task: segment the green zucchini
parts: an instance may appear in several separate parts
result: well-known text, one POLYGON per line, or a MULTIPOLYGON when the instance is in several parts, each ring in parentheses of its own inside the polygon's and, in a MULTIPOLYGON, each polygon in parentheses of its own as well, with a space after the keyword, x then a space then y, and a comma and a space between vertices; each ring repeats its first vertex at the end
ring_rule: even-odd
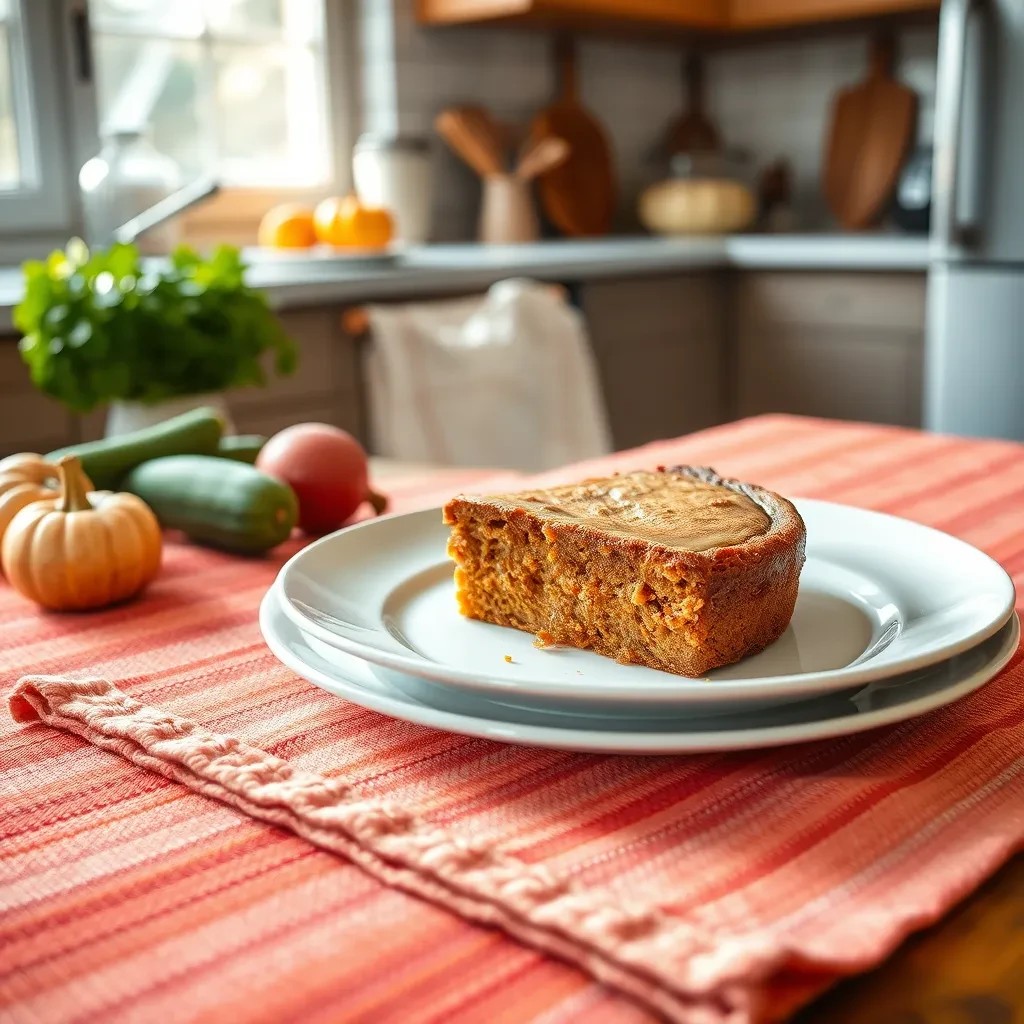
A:
POLYGON ((145 461, 162 457, 184 454, 215 454, 224 430, 224 421, 213 408, 200 408, 169 419, 151 427, 101 440, 66 447, 50 453, 47 458, 52 461, 66 455, 74 455, 78 457, 83 469, 97 490, 116 490, 127 473, 145 461))
POLYGON ((267 439, 264 435, 232 435, 222 437, 219 441, 216 454, 221 457, 250 464, 254 464, 267 439))
POLYGON ((175 455, 150 460, 135 467, 121 482, 121 488, 142 498, 154 512, 162 526, 183 531, 192 540, 234 552, 255 553, 266 551, 287 539, 296 523, 298 515, 297 499, 290 487, 252 466, 214 456, 192 455, 175 455))

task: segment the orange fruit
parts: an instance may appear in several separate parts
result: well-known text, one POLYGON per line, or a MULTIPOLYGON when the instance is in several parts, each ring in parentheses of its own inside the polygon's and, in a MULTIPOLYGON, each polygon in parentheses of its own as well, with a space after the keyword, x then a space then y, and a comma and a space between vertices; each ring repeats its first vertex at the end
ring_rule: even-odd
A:
POLYGON ((357 246, 365 248, 384 248, 392 241, 394 234, 394 227, 391 215, 386 209, 366 207, 357 204, 352 214, 352 232, 357 246))
POLYGON ((345 246, 350 245, 349 217, 342 215, 343 199, 338 197, 330 197, 321 201, 316 207, 314 213, 314 227, 317 239, 322 243, 335 246, 345 246))
POLYGON ((386 209, 363 206, 354 194, 343 197, 330 197, 318 204, 314 213, 314 224, 317 237, 321 242, 338 247, 372 248, 384 248, 392 240, 394 232, 392 217, 386 209))
POLYGON ((258 232, 258 244, 265 247, 282 248, 308 248, 317 242, 313 211, 307 207, 296 203, 285 203, 273 207, 262 218, 258 232))

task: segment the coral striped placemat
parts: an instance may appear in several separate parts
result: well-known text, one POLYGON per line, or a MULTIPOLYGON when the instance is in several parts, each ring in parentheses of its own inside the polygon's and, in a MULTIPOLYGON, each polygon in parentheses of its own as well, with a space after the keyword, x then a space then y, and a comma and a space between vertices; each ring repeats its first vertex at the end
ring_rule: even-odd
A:
MULTIPOLYGON (((277 664, 259 639, 255 612, 284 555, 250 562, 173 543, 163 575, 143 602, 91 616, 44 616, 0 586, 0 669, 9 689, 20 676, 71 672, 106 677, 152 713, 96 687, 93 696, 43 683, 27 695, 61 727, 0 723, 0 1018, 12 1020, 641 1021, 657 1015, 708 1022, 778 1019, 843 975, 875 965, 910 931, 937 918, 1024 843, 1024 670, 1020 653, 997 681, 962 702, 909 723, 841 740, 763 752, 681 758, 587 756, 506 746, 400 723, 330 698, 277 664), (192 791, 206 763, 188 756, 170 778, 144 766, 146 752, 174 761, 165 743, 196 738, 233 765, 215 779, 229 803, 192 791), (297 790, 315 807, 344 806, 331 821, 359 850, 312 833, 303 839, 282 813, 297 790), (491 917, 450 895, 484 861, 507 871, 491 917), (403 824, 398 833, 430 836, 407 864, 398 848, 383 849, 381 806, 403 824), (102 721, 94 710, 113 698, 123 703, 102 721), (132 729, 110 724, 127 710, 132 729)), ((922 435, 908 430, 765 416, 544 476, 545 482, 612 468, 695 461, 794 495, 828 498, 893 512, 948 530, 988 551, 1024 583, 1024 446, 922 435)), ((439 504, 469 475, 451 473, 392 487, 398 508, 439 504)), ((33 713, 24 699, 14 709, 23 720, 33 713)))

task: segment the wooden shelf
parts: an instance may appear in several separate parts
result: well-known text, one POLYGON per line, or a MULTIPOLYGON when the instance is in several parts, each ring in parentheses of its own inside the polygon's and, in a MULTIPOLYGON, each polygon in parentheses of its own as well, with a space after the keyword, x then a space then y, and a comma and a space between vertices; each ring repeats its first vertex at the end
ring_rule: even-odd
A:
POLYGON ((941 0, 729 0, 729 14, 726 29, 730 31, 752 31, 854 20, 923 12, 938 12, 941 0))
POLYGON ((940 0, 417 0, 417 17, 421 23, 429 25, 504 23, 587 30, 614 27, 687 31, 695 30, 729 34, 905 14, 938 11, 940 0))
POLYGON ((728 0, 417 0, 417 16, 420 23, 433 25, 504 23, 579 29, 604 28, 612 25, 654 28, 674 27, 678 28, 719 30, 723 26, 728 0))

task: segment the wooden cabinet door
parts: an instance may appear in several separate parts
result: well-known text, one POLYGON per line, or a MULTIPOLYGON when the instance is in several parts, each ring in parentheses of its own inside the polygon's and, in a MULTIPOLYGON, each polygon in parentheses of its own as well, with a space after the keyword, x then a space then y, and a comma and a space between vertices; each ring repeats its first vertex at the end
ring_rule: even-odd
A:
POLYGON ((0 457, 24 451, 45 453, 72 443, 76 440, 75 417, 57 401, 42 394, 32 384, 27 367, 21 359, 16 338, 12 336, 0 336, 0 457))
MULTIPOLYGON (((339 426, 363 439, 364 430, 363 395, 356 345, 340 328, 340 309, 333 307, 316 307, 308 309, 286 310, 279 314, 285 329, 298 345, 299 361, 295 374, 279 378, 272 373, 271 359, 267 360, 268 385, 264 388, 246 388, 228 392, 226 398, 236 432, 269 435, 295 423, 317 421, 339 426)), ((103 437, 106 419, 106 407, 79 419, 79 435, 84 441, 103 437)))
POLYGON ((747 272, 735 276, 735 316, 736 416, 776 412, 912 426, 920 425, 926 277, 922 274, 889 275, 858 273, 747 272))
POLYGON ((715 272, 699 272, 686 275, 591 283, 583 288, 583 309, 597 362, 616 449, 628 448, 661 438, 674 437, 718 423, 724 419, 724 373, 725 341, 724 278, 715 272))
POLYGON ((362 390, 356 345, 341 330, 339 309, 331 306, 307 309, 283 311, 280 315, 284 327, 299 348, 299 362, 296 372, 288 377, 275 377, 268 371, 268 386, 264 388, 248 388, 229 393, 227 399, 237 432, 271 434, 295 423, 317 421, 339 426, 358 436, 362 434, 362 390))

